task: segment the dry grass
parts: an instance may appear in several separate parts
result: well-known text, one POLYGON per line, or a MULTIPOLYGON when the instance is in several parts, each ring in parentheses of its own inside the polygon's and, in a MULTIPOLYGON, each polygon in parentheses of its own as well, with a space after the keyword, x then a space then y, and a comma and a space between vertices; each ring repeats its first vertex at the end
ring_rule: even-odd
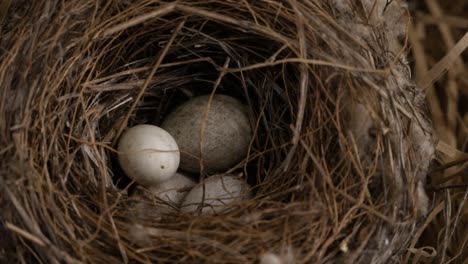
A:
POLYGON ((440 167, 434 169, 429 178, 432 201, 434 209, 427 219, 423 227, 413 241, 412 245, 423 249, 420 263, 464 263, 468 257, 468 207, 467 203, 468 189, 468 175, 467 171, 468 157, 468 78, 467 54, 468 40, 468 3, 464 1, 448 1, 426 0, 424 1, 413 1, 413 8, 414 22, 410 29, 410 40, 414 62, 414 78, 426 91, 434 127, 440 141, 438 146, 440 167))
MULTIPOLYGON (((434 154, 435 141, 424 111, 424 93, 411 82, 405 54, 409 43, 414 45, 412 35, 404 34, 410 25, 406 11, 398 1, 366 0, 345 2, 324 0, 256 1, 124 1, 6 1, 1 10, 0 63, 0 164, 2 242, 3 252, 0 259, 45 263, 149 263, 153 262, 224 263, 254 263, 265 252, 277 254, 287 263, 392 263, 416 260, 420 244, 408 248, 419 236, 428 208, 423 186, 434 154), (255 136, 246 159, 231 170, 242 175, 254 186, 255 198, 231 206, 229 213, 211 216, 195 216, 179 212, 156 215, 135 205, 141 202, 128 194, 133 184, 122 172, 116 162, 115 143, 126 127, 142 123, 158 124, 173 107, 191 96, 222 92, 240 99, 248 105, 255 129, 255 136)), ((460 227, 460 211, 444 206, 446 219, 454 220, 452 227, 460 227)), ((445 188, 445 203, 456 200, 451 188, 445 188)), ((438 199, 430 219, 435 219, 442 203, 438 199)), ((144 208, 150 208, 162 201, 152 201, 144 208)))

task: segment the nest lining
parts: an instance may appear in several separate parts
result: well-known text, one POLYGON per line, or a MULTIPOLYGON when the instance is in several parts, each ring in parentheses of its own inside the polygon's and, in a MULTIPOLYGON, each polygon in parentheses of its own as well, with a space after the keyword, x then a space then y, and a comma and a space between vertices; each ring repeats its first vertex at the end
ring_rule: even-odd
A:
POLYGON ((399 2, 361 0, 349 5, 326 1, 257 1, 253 2, 223 1, 180 1, 176 3, 160 1, 80 1, 61 1, 57 6, 41 3, 31 3, 11 7, 12 12, 3 23, 2 52, 2 100, 0 106, 2 118, 2 182, 5 186, 3 222, 8 224, 19 260, 81 262, 170 262, 179 261, 232 263, 257 261, 264 252, 278 253, 285 262, 368 263, 397 263, 420 219, 427 209, 427 198, 423 188, 425 176, 434 151, 430 125, 424 116, 422 93, 410 81, 398 38, 403 37, 406 20, 404 6, 399 2), (182 213, 156 215, 151 212, 152 200, 141 210, 128 195, 129 183, 116 162, 115 144, 125 127, 143 123, 159 124, 174 107, 191 97, 211 93, 223 93, 238 98, 248 105, 255 129, 255 138, 244 162, 231 170, 244 174, 255 188, 255 196, 252 200, 236 203, 227 214, 199 217, 182 213))

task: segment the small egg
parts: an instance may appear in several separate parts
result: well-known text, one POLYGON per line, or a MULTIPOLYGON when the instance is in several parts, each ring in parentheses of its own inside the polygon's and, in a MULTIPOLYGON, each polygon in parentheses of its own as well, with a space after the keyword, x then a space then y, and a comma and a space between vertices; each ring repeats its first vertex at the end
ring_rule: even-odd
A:
POLYGON ((118 145, 119 161, 122 168, 127 175, 138 183, 148 186, 159 184, 171 178, 176 172, 178 168, 180 160, 180 156, 179 149, 175 140, 168 132, 156 126, 150 125, 138 125, 127 130, 121 137, 118 145))
POLYGON ((141 187, 137 187, 135 195, 139 195, 143 194, 146 196, 151 195, 158 198, 175 207, 179 207, 182 201, 187 194, 193 186, 195 186, 197 182, 189 177, 181 173, 177 172, 169 180, 165 181, 160 184, 148 187, 145 191, 141 187))
POLYGON ((260 264, 282 264, 283 262, 281 258, 277 255, 272 253, 265 253, 260 256, 260 264))
POLYGON ((229 204, 239 201, 251 198, 252 196, 249 185, 238 177, 231 175, 216 175, 205 179, 204 184, 201 183, 192 188, 192 190, 186 195, 181 207, 181 210, 187 212, 196 212, 203 200, 203 207, 201 210, 202 214, 213 214, 222 212, 229 204), (203 192, 204 194, 204 200, 203 197, 203 192), (203 185, 205 186, 203 190, 203 185))
POLYGON ((202 155, 204 170, 211 173, 225 171, 246 157, 249 145, 252 138, 252 129, 249 121, 247 107, 237 100, 231 97, 223 95, 214 95, 205 121, 205 114, 209 101, 210 96, 206 95, 193 98, 178 107, 166 117, 161 127, 168 131, 175 139, 181 151, 181 159, 180 168, 189 172, 196 173, 200 173, 200 152, 202 155), (202 154, 200 150, 200 133, 203 123, 204 125, 202 140, 202 154))

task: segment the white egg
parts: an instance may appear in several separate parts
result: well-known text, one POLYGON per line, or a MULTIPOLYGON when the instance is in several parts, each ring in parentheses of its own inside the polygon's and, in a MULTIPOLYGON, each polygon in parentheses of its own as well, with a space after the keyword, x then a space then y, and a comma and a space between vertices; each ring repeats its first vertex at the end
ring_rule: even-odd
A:
POLYGON ((229 204, 246 199, 252 198, 252 194, 250 190, 250 186, 240 178, 232 175, 217 175, 206 178, 204 182, 197 185, 186 195, 181 207, 181 211, 192 212, 197 211, 203 200, 203 206, 201 210, 202 214, 210 214, 219 213, 226 209, 229 204), (203 185, 205 190, 203 192, 203 185))
POLYGON ((189 172, 196 173, 200 173, 200 152, 202 156, 205 171, 212 173, 218 173, 226 170, 235 165, 246 157, 253 132, 249 120, 247 107, 236 99, 225 95, 215 95, 212 99, 208 113, 205 118, 205 114, 209 103, 210 96, 205 95, 193 98, 178 107, 168 115, 161 126, 163 128, 173 135, 181 151, 181 161, 180 168, 189 172), (203 130, 202 141, 200 141, 200 132, 203 126, 203 130))
POLYGON ((168 204, 174 207, 179 207, 182 201, 187 194, 193 186, 195 186, 197 182, 191 178, 181 173, 177 172, 169 180, 165 181, 160 184, 153 186, 151 186, 143 190, 139 186, 136 192, 136 196, 144 193, 145 196, 153 196, 158 198, 162 200, 168 204))
POLYGON ((180 156, 179 149, 175 140, 168 132, 156 126, 150 125, 138 125, 127 130, 121 137, 118 145, 119 161, 122 168, 127 175, 138 183, 148 186, 159 184, 171 178, 176 172, 178 168, 180 160, 180 156))

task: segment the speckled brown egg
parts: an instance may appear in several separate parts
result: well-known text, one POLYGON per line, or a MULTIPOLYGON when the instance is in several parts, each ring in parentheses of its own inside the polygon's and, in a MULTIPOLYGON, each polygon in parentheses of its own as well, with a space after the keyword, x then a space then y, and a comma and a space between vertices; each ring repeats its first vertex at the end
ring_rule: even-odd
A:
POLYGON ((167 131, 173 136, 177 143, 181 152, 180 168, 186 171, 196 173, 200 172, 200 154, 201 154, 204 170, 210 173, 224 171, 235 165, 246 157, 249 144, 252 138, 252 129, 249 120, 246 106, 234 98, 224 95, 215 95, 212 100, 205 120, 205 114, 208 106, 210 95, 194 97, 178 107, 166 117, 161 127, 167 131), (200 134, 203 123, 204 127, 202 137, 202 144, 200 144, 200 134))

